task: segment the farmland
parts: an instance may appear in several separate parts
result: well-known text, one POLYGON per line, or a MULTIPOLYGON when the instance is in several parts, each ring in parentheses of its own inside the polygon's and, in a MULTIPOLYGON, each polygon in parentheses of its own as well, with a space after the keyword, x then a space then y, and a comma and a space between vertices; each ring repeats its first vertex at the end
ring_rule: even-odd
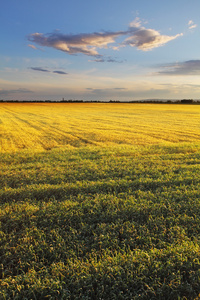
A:
POLYGON ((28 103, 24 104, 0 103, 0 134, 1 138, 0 177, 0 258, 0 299, 167 299, 200 299, 200 139, 200 105, 136 104, 93 104, 28 103))
POLYGON ((198 142, 200 138, 200 105, 172 105, 132 104, 93 104, 86 103, 82 104, 68 104, 56 103, 49 104, 21 103, 5 104, 0 103, 0 131, 1 141, 0 152, 17 151, 22 149, 41 150, 49 150, 53 148, 89 146, 99 146, 104 147, 122 144, 123 145, 141 145, 186 142, 198 142))

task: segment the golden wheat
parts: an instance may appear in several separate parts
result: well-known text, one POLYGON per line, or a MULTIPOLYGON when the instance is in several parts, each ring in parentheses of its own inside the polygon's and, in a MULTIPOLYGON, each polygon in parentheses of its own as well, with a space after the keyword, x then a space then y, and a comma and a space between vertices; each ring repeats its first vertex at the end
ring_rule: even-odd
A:
POLYGON ((39 150, 66 147, 74 147, 94 145, 104 146, 121 144, 128 145, 169 144, 179 142, 200 142, 200 105, 162 104, 143 104, 77 103, 0 103, 0 133, 1 139, 0 152, 15 151, 23 149, 39 150))

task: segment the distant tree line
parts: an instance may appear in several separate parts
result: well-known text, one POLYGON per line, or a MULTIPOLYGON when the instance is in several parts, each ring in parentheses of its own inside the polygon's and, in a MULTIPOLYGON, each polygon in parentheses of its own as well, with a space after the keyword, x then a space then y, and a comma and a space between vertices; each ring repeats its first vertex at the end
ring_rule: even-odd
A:
POLYGON ((63 100, 65 99, 59 100, 5 100, 1 99, 0 102, 1 103, 144 103, 171 104, 200 104, 200 100, 187 99, 177 100, 162 100, 156 99, 138 100, 127 101, 111 100, 107 101, 97 100, 63 100))

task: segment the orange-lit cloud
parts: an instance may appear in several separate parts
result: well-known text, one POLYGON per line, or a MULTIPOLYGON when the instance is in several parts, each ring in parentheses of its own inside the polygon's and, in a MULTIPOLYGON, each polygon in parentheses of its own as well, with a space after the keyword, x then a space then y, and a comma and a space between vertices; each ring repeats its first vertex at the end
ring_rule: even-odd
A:
POLYGON ((83 53, 83 54, 91 56, 100 56, 96 49, 99 48, 107 48, 109 43, 114 43, 116 38, 123 33, 119 32, 109 33, 103 32, 105 33, 80 34, 76 35, 66 35, 59 33, 53 33, 49 35, 45 35, 41 33, 34 33, 29 35, 28 39, 33 42, 41 46, 53 47, 54 48, 68 53, 69 54, 83 53))
POLYGON ((29 47, 36 50, 37 48, 37 47, 31 44, 28 44, 28 48, 29 47))
POLYGON ((156 48, 162 46, 170 41, 171 41, 183 35, 182 33, 174 36, 161 35, 158 31, 151 29, 140 28, 137 30, 133 31, 133 32, 132 36, 127 38, 124 42, 125 45, 130 45, 130 46, 138 48, 139 50, 146 51, 153 50, 151 49, 156 48))
MULTIPOLYGON (((109 47, 115 50, 119 50, 124 47, 128 46, 135 47, 140 50, 147 51, 157 47, 159 47, 183 35, 182 33, 173 36, 163 35, 160 34, 159 31, 152 29, 147 29, 141 26, 141 22, 139 18, 137 18, 129 24, 129 28, 125 31, 108 32, 82 33, 76 35, 70 34, 62 34, 58 32, 52 33, 51 34, 35 33, 29 35, 28 40, 38 45, 47 47, 51 47, 55 49, 60 50, 69 54, 74 54, 81 53, 90 56, 94 56, 100 58, 101 56, 98 49, 103 48, 105 49, 109 47), (123 42, 117 42, 117 38, 123 37, 125 38, 123 42), (115 44, 110 46, 110 44, 115 44)), ((195 25, 189 24, 193 27, 195 25)), ((108 60, 104 60, 108 62, 108 60)))
POLYGON ((137 17, 134 21, 129 24, 130 32, 130 37, 126 38, 123 44, 138 48, 139 50, 146 51, 162 46, 170 41, 171 41, 183 35, 183 33, 178 34, 174 36, 161 35, 157 30, 151 29, 146 29, 145 27, 141 26, 141 22, 139 18, 137 17))

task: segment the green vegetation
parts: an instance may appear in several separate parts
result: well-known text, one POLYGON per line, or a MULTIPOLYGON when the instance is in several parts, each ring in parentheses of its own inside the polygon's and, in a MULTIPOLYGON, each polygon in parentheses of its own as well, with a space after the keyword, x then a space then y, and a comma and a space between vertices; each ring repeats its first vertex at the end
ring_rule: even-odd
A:
POLYGON ((135 299, 200 299, 200 242, 199 238, 200 228, 200 144, 196 142, 162 145, 137 146, 119 145, 103 147, 95 146, 72 148, 52 149, 48 151, 35 152, 28 150, 22 150, 18 152, 6 152, 1 155, 0 162, 0 219, 1 223, 0 234, 0 272, 1 280, 0 299, 135 299))

